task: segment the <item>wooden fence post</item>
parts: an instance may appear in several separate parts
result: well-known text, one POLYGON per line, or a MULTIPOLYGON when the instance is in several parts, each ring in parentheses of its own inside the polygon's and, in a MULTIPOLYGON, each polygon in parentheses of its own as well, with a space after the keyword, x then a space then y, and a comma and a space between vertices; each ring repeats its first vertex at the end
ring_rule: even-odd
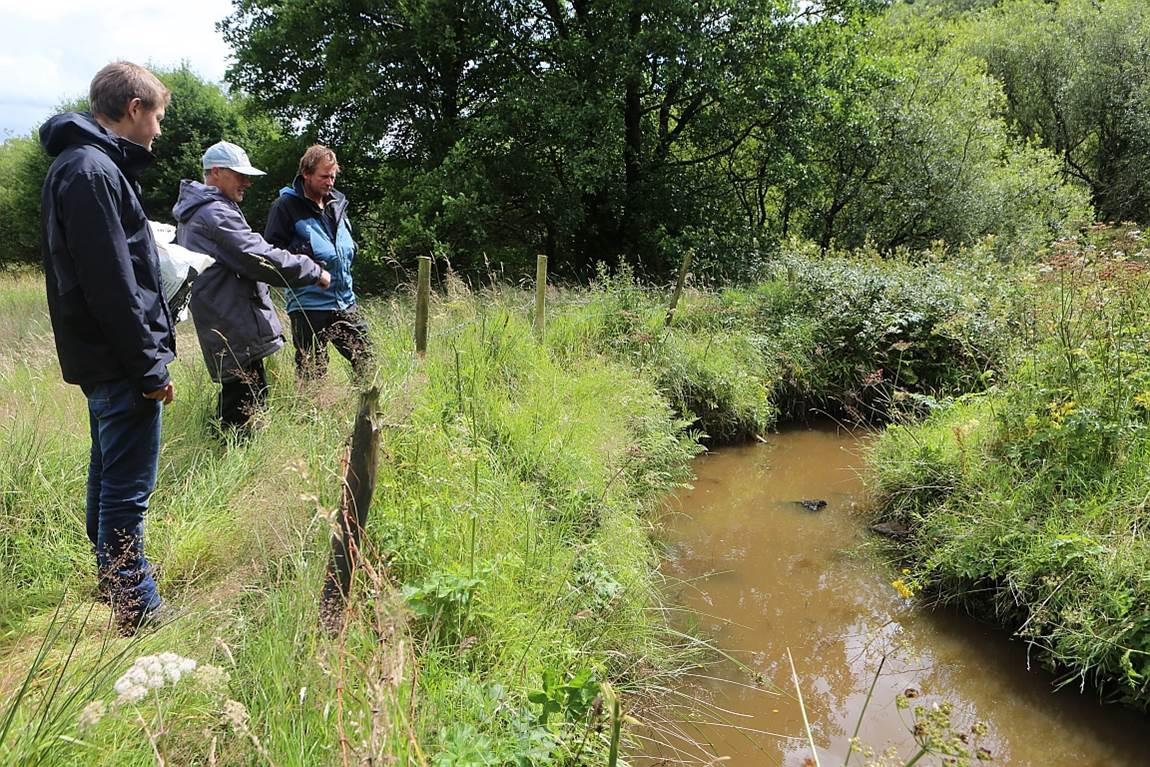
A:
POLYGON ((547 256, 540 253, 537 257, 535 308, 535 331, 539 340, 543 341, 545 330, 545 310, 547 279, 547 256))
POLYGON ((426 355, 428 330, 428 321, 430 290, 430 280, 432 259, 428 256, 420 256, 418 263, 418 283, 416 301, 416 316, 415 339, 416 353, 421 357, 426 355))
POLYGON ((678 278, 666 316, 664 325, 669 326, 672 320, 685 283, 686 276, 688 272, 694 253, 694 249, 688 249, 685 255, 679 271, 678 278))
POLYGON ((339 631, 350 594, 353 575, 361 549, 362 532, 366 524, 376 481, 380 435, 380 427, 376 419, 379 399, 379 387, 373 387, 361 394, 335 522, 331 540, 331 552, 321 596, 320 616, 322 624, 333 634, 339 631))

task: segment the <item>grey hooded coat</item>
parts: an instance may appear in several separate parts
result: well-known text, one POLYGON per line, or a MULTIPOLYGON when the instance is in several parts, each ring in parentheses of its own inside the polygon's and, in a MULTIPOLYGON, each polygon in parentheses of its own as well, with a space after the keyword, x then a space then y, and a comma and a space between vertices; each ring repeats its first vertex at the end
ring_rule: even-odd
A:
POLYGON ((179 246, 214 257, 215 263, 198 276, 193 284, 190 306, 198 338, 210 375, 215 382, 237 381, 250 363, 265 358, 284 345, 281 323, 270 298, 269 284, 278 288, 307 286, 316 283, 322 275, 322 268, 314 260, 272 246, 250 228, 238 205, 215 188, 196 181, 183 180, 173 213, 178 223, 176 238, 179 246))

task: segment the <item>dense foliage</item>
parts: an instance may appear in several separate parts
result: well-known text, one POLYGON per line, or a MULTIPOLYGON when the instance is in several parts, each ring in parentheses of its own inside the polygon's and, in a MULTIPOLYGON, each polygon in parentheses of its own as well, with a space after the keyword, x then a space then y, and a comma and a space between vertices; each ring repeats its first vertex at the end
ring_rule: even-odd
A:
POLYGON ((723 293, 726 303, 750 315, 759 335, 776 339, 770 354, 780 369, 773 399, 783 418, 804 420, 830 414, 854 422, 879 422, 928 410, 940 398, 983 389, 992 382, 1010 347, 1017 296, 1005 280, 995 279, 1003 272, 986 246, 956 253, 926 251, 916 254, 916 260, 905 257, 881 259, 876 251, 820 255, 813 246, 786 248, 770 269, 771 279, 744 290, 732 289, 723 293))
POLYGON ((49 165, 48 159, 41 150, 37 139, 30 137, 9 138, 0 145, 0 266, 21 262, 40 262, 40 203, 41 187, 49 165))
POLYGON ((1001 85, 988 75, 981 59, 936 33, 928 15, 875 15, 879 3, 845 0, 836 3, 643 1, 480 3, 458 0, 323 6, 292 0, 243 0, 222 28, 238 57, 229 77, 274 114, 339 147, 347 161, 347 183, 375 258, 431 253, 448 257, 458 272, 486 271, 494 263, 517 272, 541 251, 561 275, 587 277, 598 260, 627 262, 640 275, 662 277, 694 246, 698 268, 727 276, 752 273, 758 253, 794 234, 851 248, 871 239, 884 251, 943 239, 957 246, 995 233, 1003 254, 1029 251, 1090 214, 1083 195, 1062 185, 1059 163, 1045 150, 1021 141, 1008 130, 1001 85))
POLYGON ((664 275, 691 229, 728 226, 718 162, 753 140, 776 146, 791 129, 793 115, 809 111, 809 77, 798 52, 810 37, 796 25, 786 2, 573 2, 490 3, 454 0, 317 7, 311 2, 241 2, 223 29, 238 56, 229 76, 278 115, 308 124, 322 138, 343 147, 351 186, 387 242, 400 255, 433 251, 449 255, 459 268, 476 267, 487 252, 499 259, 545 252, 565 274, 591 276, 595 260, 626 256, 641 273, 664 275))
POLYGON ((1006 118, 1017 134, 1051 149, 1060 159, 1064 174, 1088 190, 1100 217, 1107 221, 1146 220, 1150 215, 1150 189, 1146 182, 1150 168, 1150 6, 1140 0, 1062 0, 1056 3, 1022 0, 1002 4, 972 20, 963 46, 985 60, 989 72, 1001 81, 1006 97, 1006 118))
MULTIPOLYGON (((182 69, 160 73, 175 93, 154 169, 144 180, 149 213, 165 218, 179 178, 198 175, 197 157, 207 143, 224 137, 246 145, 256 162, 272 172, 248 195, 247 216, 258 228, 276 186, 289 180, 302 143, 318 139, 335 147, 343 162, 342 186, 351 198, 363 251, 361 287, 381 287, 402 278, 415 254, 443 256, 474 285, 493 272, 518 276, 545 252, 556 275, 588 279, 599 261, 628 264, 640 278, 663 278, 694 248, 696 271, 724 278, 752 276, 775 249, 794 236, 811 240, 824 251, 873 244, 880 252, 929 247, 936 240, 967 247, 993 234, 998 257, 1027 255, 1092 216, 1091 203, 1106 218, 1143 218, 1148 212, 1142 180, 1150 163, 1142 43, 1150 17, 1139 2, 927 0, 918 3, 839 0, 833 2, 624 0, 475 3, 470 0, 310 4, 295 0, 240 0, 220 31, 236 50, 229 94, 182 69)), ((0 260, 36 261, 38 187, 47 163, 31 137, 16 137, 0 147, 0 260)))
POLYGON ((1150 704, 1150 621, 1147 573, 1150 552, 1143 534, 1150 435, 1150 369, 1146 352, 1150 336, 1146 249, 1139 232, 1131 230, 1103 244, 1068 241, 1024 279, 1026 301, 1016 349, 995 386, 983 394, 958 398, 922 424, 889 429, 879 444, 873 460, 880 518, 907 528, 904 552, 912 568, 911 587, 940 602, 957 603, 1015 629, 1066 682, 1083 687, 1099 685, 1109 697, 1145 707, 1150 704))

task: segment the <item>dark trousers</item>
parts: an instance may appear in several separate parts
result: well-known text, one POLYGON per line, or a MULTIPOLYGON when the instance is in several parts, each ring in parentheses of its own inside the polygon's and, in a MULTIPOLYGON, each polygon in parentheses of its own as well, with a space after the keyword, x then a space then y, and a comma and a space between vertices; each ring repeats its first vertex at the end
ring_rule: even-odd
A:
POLYGON ((162 408, 161 402, 145 398, 132 381, 121 380, 83 387, 88 403, 91 440, 86 506, 86 531, 95 554, 100 588, 109 595, 118 620, 125 626, 134 624, 143 613, 156 609, 161 601, 150 567, 144 555, 144 514, 156 482, 160 444, 162 408))
POLYGON ((238 377, 234 380, 222 383, 217 405, 217 421, 221 433, 246 429, 252 417, 265 406, 268 394, 268 385, 263 360, 256 360, 240 371, 238 377))
POLYGON ((297 374, 302 379, 322 378, 326 373, 328 363, 327 344, 333 345, 341 355, 349 361, 357 377, 365 378, 370 374, 373 361, 373 351, 367 326, 360 317, 355 306, 345 310, 319 311, 294 311, 289 314, 294 348, 297 374))

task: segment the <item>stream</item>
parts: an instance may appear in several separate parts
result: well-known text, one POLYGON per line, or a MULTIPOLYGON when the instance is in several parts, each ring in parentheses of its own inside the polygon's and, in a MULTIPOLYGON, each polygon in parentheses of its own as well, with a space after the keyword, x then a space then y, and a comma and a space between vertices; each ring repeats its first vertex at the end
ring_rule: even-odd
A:
MULTIPOLYGON (((661 723, 646 735, 642 765, 707 764, 722 756, 726 765, 814 765, 787 655, 791 654, 821 765, 842 766, 862 714, 858 740, 878 754, 893 748, 892 765, 902 765, 916 754, 914 707, 950 704, 952 729, 967 739, 972 753, 981 747, 987 764, 1020 767, 1144 767, 1150 764, 1146 717, 1131 710, 1100 705, 1091 689, 1052 689, 1052 676, 1028 660, 1027 645, 955 611, 923 609, 891 584, 901 576, 893 566, 882 561, 857 507, 864 502, 861 475, 865 438, 829 428, 790 431, 771 436, 768 444, 724 448, 697 459, 694 487, 673 498, 664 526, 671 556, 664 570, 686 615, 681 628, 709 638, 726 657, 691 673, 683 689, 672 691, 653 714, 661 723), (827 506, 812 512, 795 501, 825 500, 827 506), (911 709, 897 707, 896 696, 909 690, 911 709), (983 735, 971 734, 975 721, 986 724, 983 735)), ((851 765, 867 763, 856 748, 851 765)), ((931 756, 918 765, 940 763, 931 756)))

